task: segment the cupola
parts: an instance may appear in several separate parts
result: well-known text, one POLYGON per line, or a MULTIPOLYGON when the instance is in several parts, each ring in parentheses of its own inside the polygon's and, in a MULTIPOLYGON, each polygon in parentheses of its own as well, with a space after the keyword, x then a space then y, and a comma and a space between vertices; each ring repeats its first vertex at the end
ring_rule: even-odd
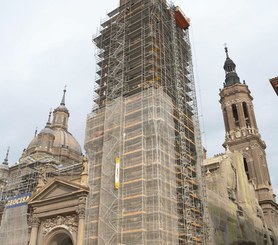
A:
POLYGON ((240 80, 236 72, 236 66, 232 59, 231 60, 228 54, 228 49, 229 48, 225 47, 226 59, 223 67, 225 71, 226 76, 225 80, 224 87, 230 86, 234 84, 240 84, 240 80))

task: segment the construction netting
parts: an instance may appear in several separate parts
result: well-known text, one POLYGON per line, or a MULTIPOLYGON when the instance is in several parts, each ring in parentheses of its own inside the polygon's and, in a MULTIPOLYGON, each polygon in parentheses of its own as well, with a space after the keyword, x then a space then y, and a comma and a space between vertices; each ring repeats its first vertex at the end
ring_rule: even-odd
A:
POLYGON ((0 244, 7 245, 28 245, 29 237, 28 229, 27 216, 27 212, 28 206, 26 203, 25 205, 13 207, 7 207, 4 209, 4 213, 2 217, 0 231, 0 244))
POLYGON ((200 165, 202 150, 199 128, 188 28, 189 22, 185 25, 180 23, 188 20, 179 8, 168 4, 163 0, 131 0, 121 2, 120 7, 110 12, 101 25, 101 30, 93 40, 97 47, 97 65, 94 104, 92 113, 88 115, 86 130, 85 148, 89 159, 89 178, 90 192, 87 205, 86 234, 86 244, 205 244, 202 200, 203 196, 200 165))
POLYGON ((179 235, 178 230, 177 188, 174 141, 175 133, 172 102, 162 89, 152 88, 124 99, 120 97, 116 99, 104 109, 93 115, 88 120, 86 136, 86 147, 91 166, 89 182, 91 190, 88 200, 87 231, 87 244, 145 244, 153 242, 167 244, 178 244, 179 235), (116 186, 115 172, 117 156, 120 160, 119 187, 116 186))

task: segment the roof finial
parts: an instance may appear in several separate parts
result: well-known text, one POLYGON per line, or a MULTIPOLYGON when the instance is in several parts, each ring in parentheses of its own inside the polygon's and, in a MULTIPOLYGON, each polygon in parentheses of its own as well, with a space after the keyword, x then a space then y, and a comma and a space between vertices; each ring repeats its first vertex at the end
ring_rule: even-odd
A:
POLYGON ((8 159, 10 147, 8 147, 5 159, 4 160, 3 164, 8 165, 8 159))
POLYGON ((60 104, 60 105, 65 106, 65 100, 66 86, 67 88, 66 84, 63 91, 63 95, 62 100, 60 104))
POLYGON ((49 113, 48 120, 46 124, 47 127, 50 127, 51 123, 51 122, 52 108, 51 108, 49 113))
POLYGON ((224 46, 225 47, 224 50, 225 48, 226 58, 229 58, 228 51, 227 43, 225 43, 224 46))

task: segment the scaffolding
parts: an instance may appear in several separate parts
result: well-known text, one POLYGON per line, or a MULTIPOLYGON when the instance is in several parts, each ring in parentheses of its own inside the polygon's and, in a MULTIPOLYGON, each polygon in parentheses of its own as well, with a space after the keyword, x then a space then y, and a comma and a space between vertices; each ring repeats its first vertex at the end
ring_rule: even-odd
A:
POLYGON ((25 158, 17 164, 11 167, 9 171, 9 176, 3 189, 0 193, 0 199, 3 204, 5 204, 8 198, 19 195, 27 193, 33 193, 36 189, 41 168, 45 169, 45 180, 48 180, 57 176, 64 176, 62 175, 71 176, 78 176, 82 171, 82 163, 77 163, 67 166, 65 166, 55 159, 50 155, 46 153, 35 153, 25 158))
POLYGON ((180 9, 161 0, 131 0, 123 3, 108 15, 108 19, 103 22, 101 32, 93 39, 99 50, 97 64, 96 95, 94 109, 88 116, 86 130, 85 147, 89 160, 89 181, 90 191, 87 206, 85 244, 206 244, 203 201, 204 194, 201 169, 202 149, 198 118, 194 81, 192 71, 191 51, 188 34, 188 20, 180 9), (117 171, 117 163, 119 168, 119 175, 117 171), (119 180, 117 184, 115 178, 119 180))
MULTIPOLYGON (((200 230, 202 234, 201 236, 203 244, 210 244, 209 229, 210 229, 209 225, 209 217, 207 201, 207 188, 205 179, 206 175, 206 170, 204 166, 203 160, 203 156, 204 150, 202 143, 201 132, 199 121, 198 109, 197 102, 195 85, 193 69, 192 58, 189 58, 189 73, 187 76, 191 82, 189 86, 191 90, 190 97, 192 98, 191 105, 193 109, 193 116, 192 118, 194 126, 195 145, 197 161, 195 166, 197 174, 197 179, 199 187, 198 189, 200 201, 198 203, 200 206, 200 210, 202 211, 202 215, 198 217, 202 221, 202 226, 200 230)), ((188 31, 185 37, 185 41, 189 43, 189 34, 188 31)), ((192 55, 190 51, 190 56, 192 55)))
POLYGON ((11 245, 27 245, 28 243, 29 238, 28 231, 28 223, 27 221, 28 217, 27 212, 28 214, 28 209, 27 205, 22 205, 24 206, 19 206, 19 207, 6 209, 2 217, 1 223, 0 236, 0 244, 11 245))
POLYGON ((79 176, 83 168, 82 162, 73 164, 65 167, 56 159, 54 159, 50 154, 38 152, 27 157, 21 159, 18 164, 11 167, 9 171, 9 176, 5 181, 6 183, 0 193, 0 207, 3 214, 0 227, 0 244, 11 245, 27 245, 29 240, 30 224, 28 221, 31 211, 28 206, 28 199, 36 192, 39 178, 43 178, 43 183, 56 177, 60 176, 74 177, 79 176), (41 170, 44 169, 43 176, 41 170))

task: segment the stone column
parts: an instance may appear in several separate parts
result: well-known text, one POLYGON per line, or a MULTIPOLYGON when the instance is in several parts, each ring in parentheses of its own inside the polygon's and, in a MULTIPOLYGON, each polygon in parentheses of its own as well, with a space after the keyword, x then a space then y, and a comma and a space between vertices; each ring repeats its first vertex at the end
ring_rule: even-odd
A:
POLYGON ((77 245, 83 245, 84 243, 85 224, 85 213, 86 199, 85 197, 81 197, 80 199, 79 197, 79 205, 76 211, 76 214, 77 212, 79 218, 78 223, 78 228, 77 241, 77 245))
POLYGON ((37 243, 38 228, 40 224, 40 221, 38 217, 34 216, 31 219, 31 225, 32 229, 31 230, 30 241, 29 245, 36 245, 37 243))
POLYGON ((234 119, 233 116, 232 107, 230 104, 226 106, 227 115, 229 126, 230 131, 234 131, 235 129, 234 119))
POLYGON ((253 105, 251 104, 247 104, 248 106, 248 111, 250 119, 251 127, 256 129, 257 131, 257 125, 255 115, 253 108, 253 105))
POLYGON ((246 127, 245 116, 244 114, 242 102, 241 102, 237 104, 237 108, 239 119, 240 128, 242 128, 246 127))

